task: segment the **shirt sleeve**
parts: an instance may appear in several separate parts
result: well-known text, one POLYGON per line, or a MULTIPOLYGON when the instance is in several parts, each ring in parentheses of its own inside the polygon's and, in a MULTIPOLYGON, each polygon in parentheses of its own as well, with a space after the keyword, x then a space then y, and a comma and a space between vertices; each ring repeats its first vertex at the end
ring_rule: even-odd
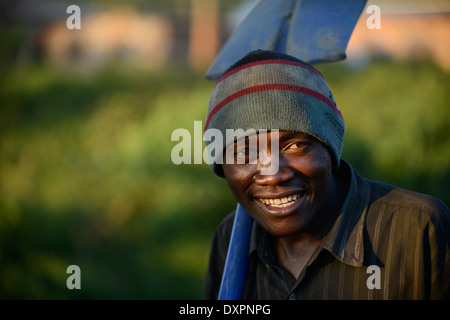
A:
POLYGON ((235 213, 234 211, 224 218, 224 219, 217 228, 214 235, 210 252, 209 263, 204 282, 204 298, 210 300, 216 300, 218 297, 222 276, 227 254, 235 213))
POLYGON ((436 201, 435 212, 428 229, 429 252, 430 262, 430 295, 431 299, 450 299, 450 210, 440 201, 436 201))

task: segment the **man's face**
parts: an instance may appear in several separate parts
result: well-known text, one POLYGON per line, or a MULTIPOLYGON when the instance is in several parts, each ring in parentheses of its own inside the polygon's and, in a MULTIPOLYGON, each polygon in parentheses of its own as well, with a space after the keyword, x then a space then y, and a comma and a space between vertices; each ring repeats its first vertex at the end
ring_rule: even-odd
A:
POLYGON ((271 139, 277 137, 270 132, 267 133, 267 145, 259 150, 253 150, 247 138, 245 145, 236 143, 228 147, 226 152, 234 151, 235 157, 234 163, 223 163, 224 174, 233 194, 246 211, 266 230, 273 235, 280 237, 292 236, 306 231, 321 218, 327 201, 333 198, 330 182, 332 178, 332 160, 329 152, 323 144, 312 136, 296 132, 279 131, 279 150, 271 150, 271 139), (271 166, 265 161, 260 161, 259 156, 256 163, 237 164, 242 158, 249 159, 256 152, 270 156, 274 152, 278 152, 279 158, 279 170, 273 175, 261 175, 262 166, 271 166))

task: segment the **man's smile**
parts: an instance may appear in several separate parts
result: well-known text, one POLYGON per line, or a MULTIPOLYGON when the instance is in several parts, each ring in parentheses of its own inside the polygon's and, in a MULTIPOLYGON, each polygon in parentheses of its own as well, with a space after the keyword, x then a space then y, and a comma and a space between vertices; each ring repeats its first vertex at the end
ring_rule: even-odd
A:
POLYGON ((258 198, 258 200, 262 202, 266 205, 270 207, 280 208, 284 208, 289 206, 295 203, 297 199, 299 199, 305 193, 303 192, 301 193, 297 193, 286 196, 281 197, 265 198, 258 198))
POLYGON ((261 195, 257 197, 254 197, 266 213, 273 215, 288 215, 294 212, 301 205, 306 193, 305 189, 300 191, 292 191, 288 194, 286 193, 282 193, 278 195, 261 195))

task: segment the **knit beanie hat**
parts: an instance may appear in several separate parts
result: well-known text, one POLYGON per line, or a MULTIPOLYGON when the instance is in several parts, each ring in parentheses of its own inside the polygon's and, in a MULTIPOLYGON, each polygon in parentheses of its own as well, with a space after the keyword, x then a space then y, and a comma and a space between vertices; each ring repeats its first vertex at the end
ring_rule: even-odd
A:
MULTIPOLYGON (((335 102, 330 89, 322 74, 311 66, 300 60, 288 55, 273 51, 257 50, 250 53, 230 67, 217 82, 212 91, 206 118, 204 130, 217 129, 222 133, 224 150, 231 143, 226 140, 226 129, 232 129, 244 132, 250 129, 258 131, 262 129, 269 131, 274 129, 299 132, 308 134, 318 139, 329 149, 333 163, 333 170, 339 166, 345 128, 343 117, 335 102)), ((217 175, 223 177, 222 162, 223 153, 217 153, 211 161, 211 169, 217 175)), ((212 142, 205 139, 206 147, 212 142)), ((236 136, 236 141, 246 136, 236 136)))

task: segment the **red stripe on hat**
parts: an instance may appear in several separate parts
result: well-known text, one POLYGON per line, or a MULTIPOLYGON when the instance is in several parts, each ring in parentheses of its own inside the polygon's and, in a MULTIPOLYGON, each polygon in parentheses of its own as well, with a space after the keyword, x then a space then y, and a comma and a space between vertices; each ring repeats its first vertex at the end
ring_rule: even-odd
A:
POLYGON ((293 85, 281 84, 264 84, 247 88, 237 92, 229 96, 223 100, 211 110, 211 112, 208 117, 205 124, 204 131, 206 131, 213 116, 221 109, 226 105, 236 99, 249 94, 266 91, 275 90, 279 90, 294 91, 307 94, 316 98, 322 101, 332 108, 343 120, 343 117, 340 111, 330 99, 318 92, 305 87, 293 85))
POLYGON ((299 63, 295 61, 279 59, 271 59, 267 60, 264 60, 252 62, 241 66, 234 69, 226 73, 221 77, 219 79, 214 86, 215 87, 223 80, 231 75, 240 71, 247 68, 259 65, 272 64, 278 64, 291 65, 306 69, 318 75, 323 79, 325 80, 322 74, 318 71, 306 65, 299 63))

